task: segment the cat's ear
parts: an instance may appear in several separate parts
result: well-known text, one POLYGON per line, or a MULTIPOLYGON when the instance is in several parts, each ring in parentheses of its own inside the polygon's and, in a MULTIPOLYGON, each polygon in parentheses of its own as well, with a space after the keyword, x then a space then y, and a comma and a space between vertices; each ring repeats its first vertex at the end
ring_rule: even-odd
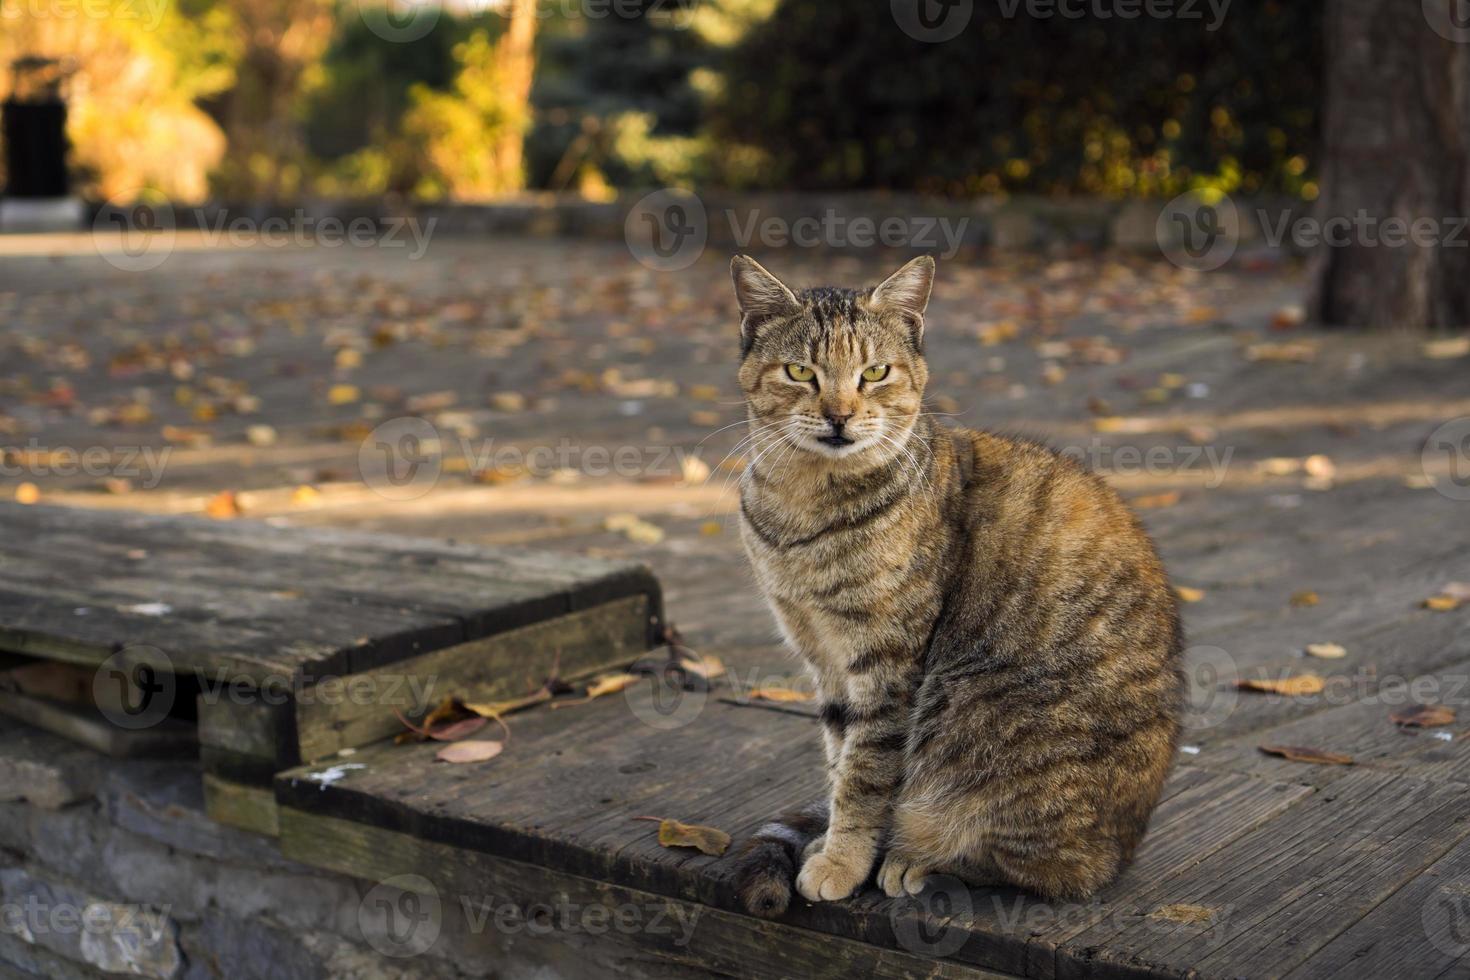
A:
POLYGON ((775 318, 794 315, 800 312, 800 304, 793 292, 777 278, 748 256, 736 254, 731 263, 731 271, 736 296, 742 316, 741 329, 742 350, 749 350, 759 326, 775 318))
POLYGON ((929 255, 914 258, 874 289, 868 298, 868 308, 876 313, 895 313, 909 321, 917 339, 922 339, 924 313, 931 293, 935 272, 935 262, 929 255))

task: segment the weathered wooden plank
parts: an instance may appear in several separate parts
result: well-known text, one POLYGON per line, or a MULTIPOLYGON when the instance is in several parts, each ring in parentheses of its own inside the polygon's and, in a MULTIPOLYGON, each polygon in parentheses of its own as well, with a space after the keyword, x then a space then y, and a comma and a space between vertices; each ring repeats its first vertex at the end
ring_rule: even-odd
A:
POLYGON ((1307 796, 1276 817, 1220 849, 1181 874, 1142 890, 1136 898, 1145 914, 1127 923, 1096 926, 1080 933, 1058 948, 1057 975, 1064 978, 1124 975, 1144 971, 1173 975, 1193 971, 1204 977, 1273 976, 1285 973, 1327 944, 1470 833, 1470 823, 1463 820, 1464 785, 1433 784, 1391 774, 1359 771, 1307 796), (1170 907, 1194 906, 1210 913, 1196 923, 1167 919, 1170 907))
POLYGON ((276 528, 266 525, 0 504, 0 535, 8 538, 7 561, 0 568, 1 645, 96 663, 120 643, 144 643, 175 650, 185 669, 221 664, 263 675, 266 663, 290 677, 298 672, 343 673, 379 666, 421 652, 477 638, 632 595, 648 597, 650 639, 661 626, 660 592, 649 571, 637 564, 492 552, 447 543, 394 540, 362 533, 276 528), (120 611, 160 601, 171 609, 151 624, 120 611), (105 607, 91 624, 74 623, 76 607, 105 607))
MULTIPOLYGON (((652 705, 635 692, 560 711, 542 709, 511 717, 512 737, 506 752, 485 767, 450 767, 431 762, 436 746, 371 746, 330 762, 356 765, 326 788, 308 778, 311 767, 277 777, 278 800, 287 807, 417 836, 459 849, 526 860, 559 871, 738 912, 732 881, 733 854, 719 859, 658 846, 652 825, 632 818, 650 814, 719 826, 740 841, 775 814, 821 795, 824 780, 817 723, 809 718, 706 700, 699 711, 651 715, 652 705), (556 780, 547 780, 547 765, 555 766, 556 780)), ((958 961, 1009 972, 1049 969, 1053 948, 1069 931, 1132 908, 1131 893, 1217 850, 1310 792, 1309 788, 1184 768, 1171 783, 1139 861, 1107 904, 1054 907, 1009 889, 964 891, 967 915, 945 919, 943 901, 914 909, 871 890, 846 903, 794 904, 782 922, 808 930, 902 950, 935 929, 958 961)))
POLYGON ((271 789, 237 783, 206 772, 203 776, 205 814, 217 822, 248 831, 274 837, 280 834, 278 809, 271 789))
POLYGON ((710 908, 638 890, 555 871, 519 861, 473 853, 399 833, 285 807, 281 811, 281 841, 284 854, 297 861, 403 889, 412 888, 428 898, 426 923, 434 936, 446 915, 464 915, 472 931, 476 922, 518 929, 534 908, 550 901, 579 912, 580 918, 550 919, 550 928, 588 928, 588 923, 612 920, 586 914, 591 907, 630 917, 640 927, 619 932, 632 944, 664 961, 737 976, 783 980, 795 976, 841 980, 856 976, 891 978, 998 978, 1004 975, 955 963, 909 955, 710 908), (687 932, 658 923, 691 925, 687 932), (470 915, 488 909, 490 916, 470 915))
POLYGON ((1235 771, 1323 786, 1354 771, 1349 767, 1309 765, 1262 753, 1261 745, 1305 746, 1349 755, 1360 765, 1380 771, 1400 772, 1422 780, 1470 783, 1470 740, 1464 737, 1470 721, 1470 662, 1461 662, 1424 674, 1408 678, 1391 675, 1377 679, 1371 690, 1359 691, 1344 686, 1344 697, 1363 696, 1326 708, 1316 701, 1303 706, 1304 716, 1218 743, 1206 743, 1193 763, 1216 770, 1235 771), (1446 705, 1463 715, 1448 726, 1426 729, 1401 727, 1391 720, 1392 713, 1419 705, 1446 705))
POLYGON ((115 758, 189 758, 197 754, 197 742, 193 726, 167 717, 144 729, 130 730, 116 726, 95 709, 61 703, 6 690, 0 690, 0 712, 27 724, 63 737, 115 758))
POLYGON ((1377 980, 1419 980, 1426 977, 1441 980, 1470 977, 1470 840, 1463 840, 1440 859, 1288 974, 1289 980, 1327 980, 1344 977, 1371 977, 1377 980))

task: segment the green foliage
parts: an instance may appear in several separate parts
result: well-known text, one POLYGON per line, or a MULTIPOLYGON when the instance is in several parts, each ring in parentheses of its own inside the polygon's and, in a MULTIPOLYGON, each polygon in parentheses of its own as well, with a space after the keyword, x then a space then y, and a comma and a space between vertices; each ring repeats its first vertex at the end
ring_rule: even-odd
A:
POLYGON ((507 132, 524 132, 530 122, 525 108, 506 98, 495 44, 487 31, 477 30, 452 51, 458 70, 448 93, 418 83, 409 90, 410 107, 403 117, 403 132, 418 180, 412 192, 422 198, 482 199, 520 189, 523 175, 513 172, 490 151, 507 132))
POLYGON ((1320 4, 1273 1, 1233 6, 1215 32, 1201 20, 1028 17, 1024 4, 1008 19, 999 4, 975 3, 972 21, 958 37, 936 45, 913 40, 896 28, 884 3, 876 13, 869 5, 788 1, 729 53, 724 94, 711 123, 720 142, 756 146, 769 157, 769 181, 795 188, 888 188, 964 196, 992 192, 1089 193, 1117 196, 1167 194, 1198 185, 1248 191, 1281 190, 1314 197, 1310 163, 1317 141, 1322 29, 1320 4))

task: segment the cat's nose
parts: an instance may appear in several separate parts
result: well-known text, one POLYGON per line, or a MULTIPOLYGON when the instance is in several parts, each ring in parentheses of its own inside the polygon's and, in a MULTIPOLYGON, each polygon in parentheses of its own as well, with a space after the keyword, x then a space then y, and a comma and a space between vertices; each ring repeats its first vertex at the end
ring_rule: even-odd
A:
POLYGON ((852 416, 852 412, 842 413, 827 412, 825 416, 834 429, 840 431, 852 416))

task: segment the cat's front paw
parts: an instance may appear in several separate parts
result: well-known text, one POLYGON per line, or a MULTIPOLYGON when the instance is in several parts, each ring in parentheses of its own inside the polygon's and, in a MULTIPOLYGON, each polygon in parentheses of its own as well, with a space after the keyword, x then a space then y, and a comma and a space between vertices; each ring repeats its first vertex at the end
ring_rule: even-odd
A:
POLYGON ((893 898, 919 894, 932 870, 927 864, 898 850, 890 850, 886 856, 878 875, 878 884, 888 897, 893 898))
POLYGON ((862 862, 835 854, 829 848, 809 857, 803 865, 797 879, 797 890, 803 897, 812 902, 840 900, 851 895, 865 880, 871 867, 871 860, 862 862))

